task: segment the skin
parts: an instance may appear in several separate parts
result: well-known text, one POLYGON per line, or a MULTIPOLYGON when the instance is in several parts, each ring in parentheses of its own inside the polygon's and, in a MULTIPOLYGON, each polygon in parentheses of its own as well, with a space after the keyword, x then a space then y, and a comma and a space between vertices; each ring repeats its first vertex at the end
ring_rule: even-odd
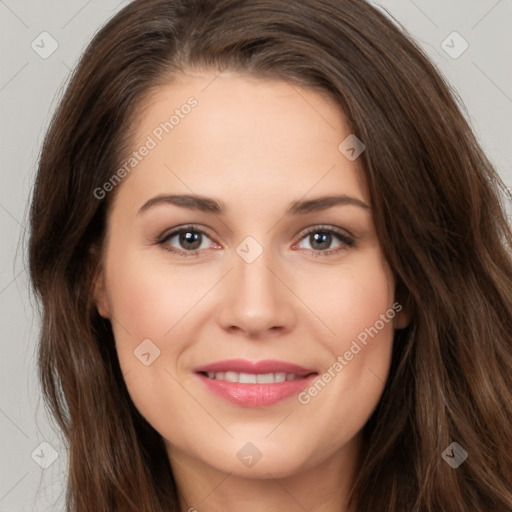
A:
POLYGON ((219 75, 197 70, 155 91, 137 122, 133 150, 139 148, 158 125, 193 95, 199 104, 137 165, 115 190, 115 200, 109 211, 102 270, 96 278, 94 293, 100 314, 112 322, 121 367, 133 402, 150 424, 163 436, 179 490, 182 510, 215 511, 346 511, 347 490, 357 470, 361 430, 378 403, 389 371, 394 328, 405 327, 408 317, 403 309, 305 406, 294 396, 268 407, 243 408, 210 393, 192 370, 200 365, 237 357, 250 360, 274 359, 295 363, 323 374, 348 349, 359 334, 378 320, 395 303, 394 278, 380 247, 370 209, 348 204, 299 215, 284 215, 290 202, 343 193, 371 206, 360 159, 349 161, 337 148, 351 131, 337 105, 316 92, 283 82, 253 78, 225 72, 219 75), (223 216, 163 203, 138 212, 149 199, 162 194, 197 194, 224 202, 223 216), (191 222, 205 230, 197 257, 171 253, 165 247, 191 251, 175 236, 163 245, 157 243, 158 236, 191 222), (320 226, 337 228, 356 241, 349 247, 335 236, 319 247, 305 229, 320 226), (160 356, 146 367, 133 353, 144 339, 149 339, 160 349, 160 356), (250 235, 264 251, 250 264, 235 250, 250 235), (250 441, 263 456, 252 468, 241 463, 236 453, 250 441))

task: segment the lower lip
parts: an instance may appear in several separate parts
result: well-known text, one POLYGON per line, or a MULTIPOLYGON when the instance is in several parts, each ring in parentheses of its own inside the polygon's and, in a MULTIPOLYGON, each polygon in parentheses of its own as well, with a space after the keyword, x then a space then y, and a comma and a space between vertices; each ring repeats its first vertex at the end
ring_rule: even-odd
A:
POLYGON ((197 374, 211 392, 233 403, 243 407, 263 407, 272 405, 294 395, 297 395, 313 381, 318 375, 314 374, 299 379, 277 383, 259 384, 244 384, 209 378, 201 374, 197 374))

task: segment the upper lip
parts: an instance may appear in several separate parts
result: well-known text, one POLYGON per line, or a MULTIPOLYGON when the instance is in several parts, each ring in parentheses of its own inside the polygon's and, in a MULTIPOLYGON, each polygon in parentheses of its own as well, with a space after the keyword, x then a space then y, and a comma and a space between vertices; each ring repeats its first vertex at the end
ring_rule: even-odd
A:
POLYGON ((316 372, 314 370, 305 368, 296 364, 275 360, 250 361, 239 359, 233 359, 216 362, 195 368, 194 370, 197 374, 201 372, 208 373, 215 373, 232 371, 240 373, 257 374, 279 373, 294 374, 298 376, 305 376, 316 372))

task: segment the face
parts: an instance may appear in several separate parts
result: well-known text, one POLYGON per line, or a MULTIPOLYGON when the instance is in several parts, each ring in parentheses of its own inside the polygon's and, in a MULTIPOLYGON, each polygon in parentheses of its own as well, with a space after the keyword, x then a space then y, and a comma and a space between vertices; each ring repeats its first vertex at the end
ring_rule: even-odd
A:
POLYGON ((395 302, 394 281, 378 241, 360 159, 339 145, 351 133, 337 105, 317 93, 288 83, 244 77, 233 73, 196 72, 156 91, 138 122, 132 155, 127 155, 126 175, 115 191, 115 199, 108 215, 108 228, 103 250, 103 267, 94 290, 100 314, 111 320, 121 367, 135 407, 164 438, 172 464, 179 465, 189 462, 215 470, 259 478, 288 476, 342 459, 342 454, 355 454, 360 431, 379 401, 389 370, 394 328, 400 328, 407 319, 395 302))

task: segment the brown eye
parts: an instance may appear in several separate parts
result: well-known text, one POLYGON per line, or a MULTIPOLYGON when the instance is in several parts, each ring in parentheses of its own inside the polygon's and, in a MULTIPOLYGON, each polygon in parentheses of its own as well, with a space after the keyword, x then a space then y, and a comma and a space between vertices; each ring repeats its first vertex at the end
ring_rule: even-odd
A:
POLYGON ((315 256, 320 255, 325 256, 337 253, 347 249, 355 245, 354 239, 346 234, 333 228, 315 227, 308 231, 302 236, 301 241, 298 245, 305 240, 309 243, 310 247, 301 247, 309 251, 315 256), (338 244, 333 248, 333 244, 338 244))
POLYGON ((207 239, 211 240, 210 238, 203 230, 193 226, 185 226, 166 233, 157 240, 157 243, 170 252, 186 256, 197 256, 201 250, 208 248, 208 244, 203 244, 207 239))

